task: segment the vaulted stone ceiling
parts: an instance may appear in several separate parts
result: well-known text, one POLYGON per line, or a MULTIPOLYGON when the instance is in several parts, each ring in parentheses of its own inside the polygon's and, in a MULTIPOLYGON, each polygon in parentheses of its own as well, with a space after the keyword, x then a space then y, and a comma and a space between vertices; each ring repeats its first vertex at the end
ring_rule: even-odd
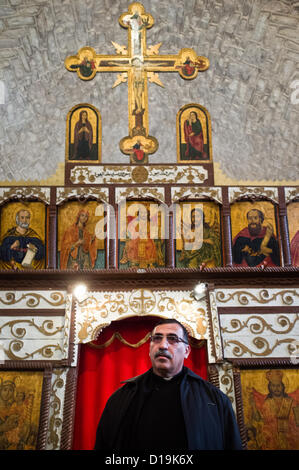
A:
MULTIPOLYGON (((208 57, 211 64, 209 71, 200 74, 195 81, 184 81, 176 74, 161 74, 165 89, 149 83, 149 133, 159 140, 159 150, 149 158, 151 163, 176 163, 176 113, 186 103, 200 103, 210 111, 212 122, 212 137, 216 179, 216 184, 266 184, 297 184, 299 119, 299 94, 294 86, 299 88, 299 2, 272 0, 143 0, 143 5, 155 20, 155 25, 147 33, 148 46, 162 42, 159 54, 176 53, 183 47, 193 47, 197 53, 208 57)), ((76 104, 87 102, 97 107, 102 114, 102 163, 126 164, 130 160, 119 151, 118 141, 128 132, 127 85, 123 84, 113 89, 114 74, 98 74, 93 81, 84 82, 65 70, 64 60, 67 55, 75 54, 80 47, 90 45, 99 53, 115 54, 111 41, 127 45, 127 31, 119 26, 118 17, 127 10, 129 2, 121 0, 0 0, 0 82, 4 97, 0 106, 0 184, 16 184, 25 180, 29 184, 33 181, 55 184, 60 181, 58 176, 65 160, 65 125, 67 112, 76 104)))

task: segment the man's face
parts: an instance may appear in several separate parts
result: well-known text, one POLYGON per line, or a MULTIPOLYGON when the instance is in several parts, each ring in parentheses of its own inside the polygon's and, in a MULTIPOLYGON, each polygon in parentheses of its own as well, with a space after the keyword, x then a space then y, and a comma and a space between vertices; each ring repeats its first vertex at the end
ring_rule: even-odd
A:
POLYGON ((18 215, 17 220, 17 224, 22 228, 28 228, 30 224, 30 213, 26 210, 21 210, 18 215))
POLYGON ((282 383, 271 383, 270 382, 269 387, 274 397, 281 397, 283 393, 283 387, 282 383))
POLYGON ((259 213, 255 210, 250 210, 247 216, 248 224, 248 228, 251 235, 258 235, 260 232, 262 227, 261 220, 259 213))
POLYGON ((184 359, 187 358, 190 352, 190 346, 182 342, 180 342, 173 344, 169 344, 165 335, 172 334, 176 334, 178 337, 183 339, 183 332, 180 325, 170 323, 168 324, 158 325, 154 330, 152 334, 159 334, 163 335, 161 342, 157 343, 151 341, 149 354, 151 359, 154 373, 164 377, 171 377, 179 373, 183 367, 184 359))

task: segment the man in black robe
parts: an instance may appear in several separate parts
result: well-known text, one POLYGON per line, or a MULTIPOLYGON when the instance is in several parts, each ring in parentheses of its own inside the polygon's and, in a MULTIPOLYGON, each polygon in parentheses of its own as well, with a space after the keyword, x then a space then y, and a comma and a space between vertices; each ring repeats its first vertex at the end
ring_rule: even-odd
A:
POLYGON ((217 388, 197 375, 192 371, 184 366, 184 359, 188 357, 190 350, 187 331, 178 321, 171 319, 160 321, 153 330, 150 345, 150 355, 152 366, 146 373, 126 381, 125 385, 119 389, 110 397, 102 414, 97 430, 95 450, 111 450, 115 451, 130 450, 165 450, 169 451, 188 450, 241 450, 242 446, 239 432, 234 413, 229 398, 217 388))

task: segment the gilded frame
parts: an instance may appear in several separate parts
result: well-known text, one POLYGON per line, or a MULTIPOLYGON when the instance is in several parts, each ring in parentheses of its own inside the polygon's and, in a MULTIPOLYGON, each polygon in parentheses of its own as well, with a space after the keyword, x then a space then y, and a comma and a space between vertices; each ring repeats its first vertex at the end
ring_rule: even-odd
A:
POLYGON ((30 438, 27 444, 22 438, 18 440, 18 437, 22 437, 22 433, 18 435, 18 428, 22 422, 26 425, 26 415, 30 410, 30 403, 25 403, 28 409, 24 410, 18 408, 18 405, 14 402, 11 407, 15 405, 15 409, 11 409, 11 419, 16 419, 17 426, 6 433, 11 433, 7 436, 3 435, 3 441, 9 444, 10 449, 8 448, 1 450, 14 450, 15 445, 17 450, 42 450, 46 449, 49 424, 51 385, 52 368, 39 363, 35 363, 31 361, 27 363, 23 363, 12 361, 4 364, 0 366, 0 376, 2 380, 1 386, 6 385, 12 385, 21 395, 23 392, 23 400, 30 400, 29 388, 32 387, 32 380, 29 384, 30 374, 33 376, 38 374, 39 377, 38 402, 35 408, 39 408, 38 412, 35 411, 34 431, 35 437, 33 444, 30 445, 30 438), (19 380, 25 382, 23 377, 28 376, 28 380, 24 387, 17 390, 17 386, 13 384, 19 380), (4 375, 7 382, 14 382, 11 384, 4 384, 3 379, 4 375))
POLYGON ((101 162, 102 134, 102 122, 101 115, 98 109, 90 104, 86 103, 81 103, 72 107, 68 113, 66 120, 65 155, 66 162, 80 164, 90 163, 97 164, 101 162), (85 111, 87 114, 87 118, 90 124, 89 125, 92 130, 92 147, 89 154, 89 156, 91 153, 93 158, 74 158, 75 146, 75 140, 76 124, 79 123, 80 115, 85 111))
MULTIPOLYGON (((270 371, 276 373, 275 371, 296 371, 299 375, 298 367, 291 362, 289 358, 263 358, 259 359, 229 359, 233 366, 234 387, 236 403, 236 414, 243 446, 244 449, 255 450, 253 445, 248 445, 248 430, 246 424, 246 409, 244 412, 244 404, 247 405, 246 400, 246 395, 242 388, 242 381, 241 376, 243 371, 259 371, 265 374, 270 371)), ((298 390, 297 393, 299 395, 298 390)))
POLYGON ((201 105, 196 103, 191 103, 182 107, 177 114, 176 121, 177 147, 177 163, 212 163, 212 141, 211 120, 210 115, 207 109, 201 105), (185 158, 187 157, 182 158, 182 147, 183 145, 187 146, 186 141, 184 134, 184 126, 188 119, 188 117, 192 112, 196 113, 201 125, 203 137, 203 151, 206 156, 205 158, 185 158))
POLYGON ((62 204, 58 206, 57 222, 57 264, 60 269, 73 269, 77 270, 84 269, 106 269, 106 257, 107 243, 104 234, 101 229, 104 229, 104 203, 97 200, 87 200, 83 203, 78 200, 67 200, 62 204), (78 264, 74 257, 80 258, 79 250, 71 248, 71 244, 75 242, 75 227, 79 220, 79 214, 87 214, 87 219, 84 223, 83 235, 84 243, 84 250, 88 247, 89 256, 83 259, 81 253, 81 261, 83 265, 78 264), (64 240, 67 244, 62 251, 63 240, 64 240), (96 233, 98 224, 100 228, 98 229, 100 233, 96 233), (63 224, 67 220, 67 225, 63 224), (98 211, 99 205, 101 210, 98 211), (70 264, 68 259, 72 261, 70 264))
POLYGON ((223 247, 222 225, 221 208, 220 204, 213 199, 191 200, 185 200, 179 201, 180 209, 179 213, 181 218, 180 224, 182 223, 182 219, 184 212, 184 205, 189 206, 191 214, 197 208, 203 211, 204 220, 202 220, 203 228, 202 226, 203 246, 199 249, 194 249, 182 256, 184 243, 181 237, 181 231, 175 216, 173 233, 178 233, 174 240, 175 268, 191 268, 196 269, 205 268, 222 267, 224 258, 223 247), (204 244, 206 237, 213 238, 213 243, 204 244), (212 253, 209 249, 209 245, 213 247, 212 253), (205 250, 205 255, 202 254, 205 250))
POLYGON ((31 259, 27 259, 26 255, 20 259, 18 255, 12 255, 14 250, 6 250, 8 259, 6 260, 2 258, 0 261, 0 270, 40 270, 46 267, 48 259, 48 235, 47 230, 48 212, 48 208, 44 202, 38 199, 32 200, 24 200, 10 199, 0 207, 0 220, 1 224, 0 237, 0 246, 7 240, 14 238, 18 244, 18 249, 22 251, 28 242, 28 252, 32 249, 37 252, 32 255, 31 259), (30 223, 25 231, 22 235, 15 230, 19 224, 17 221, 18 216, 21 211, 28 214, 26 222, 30 223), (23 243, 20 238, 28 241, 23 243), (31 246, 29 249, 29 243, 31 246))
POLYGON ((120 235, 118 242, 118 252, 117 256, 118 264, 118 269, 124 270, 133 268, 138 269, 164 268, 166 259, 165 252, 165 236, 166 230, 164 214, 159 212, 159 205, 155 200, 126 200, 125 205, 120 206, 120 211, 118 215, 120 235), (152 238, 152 227, 155 233, 152 238), (146 230, 146 238, 144 235, 146 230), (135 234, 140 234, 140 237, 135 234))
MULTIPOLYGON (((281 242, 280 244, 281 230, 279 221, 277 204, 267 199, 258 199, 254 200, 240 199, 233 202, 230 206, 231 234, 231 243, 233 254, 232 262, 234 267, 240 267, 241 265, 247 267, 258 267, 264 263, 276 267, 282 266, 283 260, 281 242), (264 256, 265 261, 260 261, 250 266, 241 263, 246 263, 245 256, 240 264, 234 258, 234 247, 238 238, 243 238, 245 243, 245 239, 250 236, 245 231, 249 226, 247 216, 251 211, 255 211, 255 214, 260 214, 262 212, 263 221, 261 218, 261 229, 268 229, 269 226, 273 232, 270 238, 270 243, 273 235, 277 245, 275 257, 279 260, 279 264, 272 260, 272 253, 267 256, 264 256), (243 207, 243 211, 237 209, 243 207)), ((258 260, 259 251, 251 255, 249 251, 249 259, 256 255, 258 260)), ((265 241, 267 237, 267 233, 263 236, 265 241)), ((260 235, 259 234, 255 236, 256 240, 260 235)), ((241 251, 245 251, 246 245, 245 248, 241 251)), ((248 250, 252 249, 250 246, 248 250)))

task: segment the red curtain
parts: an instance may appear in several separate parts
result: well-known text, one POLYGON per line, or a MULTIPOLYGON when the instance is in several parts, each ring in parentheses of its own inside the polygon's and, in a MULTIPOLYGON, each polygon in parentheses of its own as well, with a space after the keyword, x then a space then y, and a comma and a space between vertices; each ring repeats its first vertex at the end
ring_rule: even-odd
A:
MULTIPOLYGON (((97 341, 82 345, 81 344, 75 417, 73 450, 89 450, 94 448, 95 436, 98 422, 107 400, 114 391, 121 386, 120 382, 140 374, 152 367, 149 356, 149 342, 147 336, 157 322, 158 318, 148 317, 136 317, 125 320, 114 322, 101 333, 97 341)), ((187 360, 185 360, 185 365, 203 378, 207 380, 207 355, 205 344, 200 348, 200 344, 191 347, 191 352, 187 360)))

